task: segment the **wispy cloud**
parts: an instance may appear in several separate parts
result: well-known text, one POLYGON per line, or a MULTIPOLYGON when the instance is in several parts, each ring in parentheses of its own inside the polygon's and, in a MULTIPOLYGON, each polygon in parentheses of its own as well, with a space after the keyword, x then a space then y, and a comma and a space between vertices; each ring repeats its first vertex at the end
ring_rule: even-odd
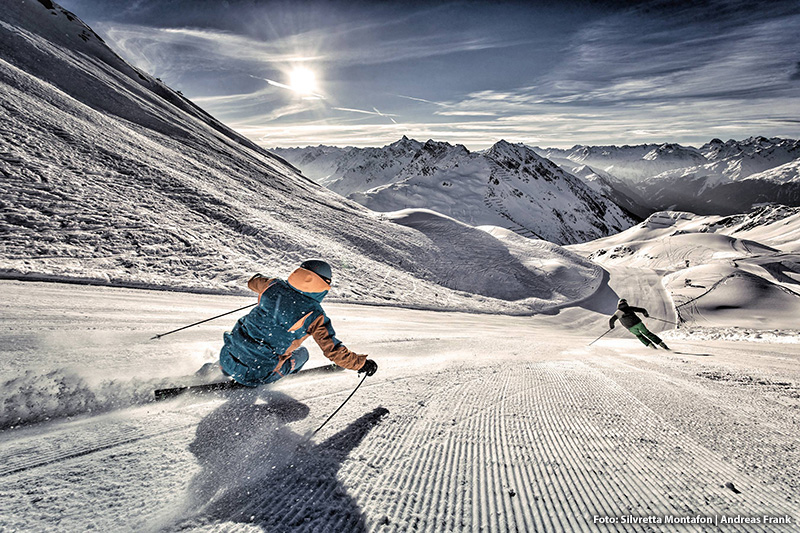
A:
MULTIPOLYGON (((633 10, 604 19, 581 30, 564 53, 565 61, 532 85, 511 89, 478 91, 448 103, 446 109, 435 113, 444 116, 495 116, 491 126, 519 124, 543 138, 561 136, 571 142, 580 138, 597 143, 609 138, 617 141, 674 140, 678 137, 707 138, 710 130, 727 131, 733 135, 743 131, 772 133, 797 134, 796 126, 786 117, 788 108, 800 116, 800 96, 790 73, 796 69, 797 45, 800 40, 800 12, 783 13, 778 17, 766 16, 757 9, 733 10, 718 16, 711 6, 687 10, 672 20, 660 16, 658 12, 633 10)), ((507 130, 509 135, 522 132, 516 128, 507 130)))
POLYGON ((576 11, 554 6, 549 20, 545 11, 522 4, 474 3, 470 9, 452 4, 431 5, 361 4, 343 11, 331 6, 321 15, 308 8, 285 7, 282 13, 246 2, 248 13, 264 12, 245 23, 182 27, 178 10, 160 27, 115 22, 101 25, 101 31, 126 58, 177 87, 222 120, 266 145, 390 143, 402 135, 464 143, 472 147, 485 147, 499 139, 563 146, 578 143, 703 142, 714 136, 753 134, 798 136, 800 61, 800 6, 790 0, 713 0, 691 3, 655 1, 629 8, 607 7, 576 11), (293 91, 286 73, 299 62, 318 72, 319 90, 308 102, 293 91))

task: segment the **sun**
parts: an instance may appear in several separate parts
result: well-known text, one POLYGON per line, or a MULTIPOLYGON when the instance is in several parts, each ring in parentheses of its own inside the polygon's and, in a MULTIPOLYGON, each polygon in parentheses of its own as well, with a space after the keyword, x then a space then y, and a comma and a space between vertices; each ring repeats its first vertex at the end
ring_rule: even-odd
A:
POLYGON ((290 74, 290 82, 289 87, 296 92, 302 95, 313 95, 317 90, 316 76, 311 70, 305 67, 295 67, 290 74))

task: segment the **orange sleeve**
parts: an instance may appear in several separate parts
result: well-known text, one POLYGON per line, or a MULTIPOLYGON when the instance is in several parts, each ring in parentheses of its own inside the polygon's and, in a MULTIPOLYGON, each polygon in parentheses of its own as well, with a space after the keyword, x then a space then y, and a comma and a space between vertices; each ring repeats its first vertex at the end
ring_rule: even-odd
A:
POLYGON ((260 295, 262 293, 270 286, 274 278, 268 278, 260 274, 255 274, 248 282, 248 288, 253 291, 260 295))
POLYGON ((314 338, 326 357, 341 367, 353 370, 359 370, 363 365, 368 356, 357 354, 347 349, 336 337, 330 321, 324 313, 312 322, 308 330, 314 338))

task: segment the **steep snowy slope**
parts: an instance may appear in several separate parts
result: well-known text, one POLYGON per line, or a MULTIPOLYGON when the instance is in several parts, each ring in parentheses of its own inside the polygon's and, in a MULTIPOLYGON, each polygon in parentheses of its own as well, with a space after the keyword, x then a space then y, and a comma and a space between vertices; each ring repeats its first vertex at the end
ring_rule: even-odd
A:
MULTIPOLYGON (((438 293, 450 308, 528 313, 532 308, 525 295, 509 295, 512 301, 474 291, 458 282, 465 277, 456 266, 448 279, 437 278, 429 266, 443 259, 442 251, 418 231, 386 220, 301 176, 294 168, 223 126, 163 84, 126 64, 74 15, 47 0, 9 3, 0 12, 0 109, 2 134, 0 138, 0 276, 33 279, 69 279, 121 285, 240 292, 248 276, 257 271, 285 275, 303 259, 316 256, 330 260, 337 272, 333 296, 353 301, 432 307, 429 294, 438 293)), ((522 263, 511 265, 514 275, 529 275, 522 263)), ((472 234, 485 240, 486 234, 475 229, 472 234)), ((473 262, 464 269, 481 268, 473 262)))
MULTIPOLYGON (((355 149, 340 149, 336 165, 325 164, 325 170, 337 166, 332 174, 315 178, 330 188, 376 211, 392 211, 406 208, 431 209, 472 225, 498 225, 525 235, 561 243, 579 242, 610 234, 630 226, 636 217, 615 204, 612 196, 594 189, 522 145, 512 145, 502 140, 483 152, 471 152, 463 146, 429 140, 423 144, 405 138, 383 148, 355 149)), ((324 164, 313 161, 327 160, 336 152, 310 148, 295 150, 276 150, 300 168, 322 168, 324 164)))
POLYGON ((776 167, 753 174, 746 177, 741 181, 762 181, 771 182, 779 184, 800 183, 800 157, 794 160, 776 167))
POLYGON ((567 159, 553 159, 552 161, 567 172, 583 180, 587 185, 609 201, 620 206, 643 219, 650 215, 652 211, 645 206, 646 204, 629 185, 617 179, 608 173, 588 165, 575 163, 567 159))

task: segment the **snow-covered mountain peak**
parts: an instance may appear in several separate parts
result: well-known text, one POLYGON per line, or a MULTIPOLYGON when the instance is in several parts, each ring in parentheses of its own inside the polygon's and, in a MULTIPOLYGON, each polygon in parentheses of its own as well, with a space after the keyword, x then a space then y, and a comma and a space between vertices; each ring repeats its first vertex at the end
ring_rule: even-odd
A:
POLYGON ((616 178, 625 181, 636 183, 667 171, 699 165, 709 162, 697 149, 673 143, 649 144, 614 146, 593 146, 577 145, 568 150, 550 148, 537 150, 548 159, 568 160, 574 163, 588 165, 610 173, 616 178))
MULTIPOLYGON (((466 147, 433 140, 426 141, 412 157, 399 157, 391 148, 398 145, 413 146, 414 141, 401 138, 398 142, 383 148, 354 149, 346 153, 342 152, 336 163, 337 171, 323 182, 333 190, 346 195, 373 210, 385 212, 410 208, 434 210, 471 225, 490 225, 504 227, 526 236, 533 236, 559 243, 576 242, 603 235, 631 225, 634 219, 605 194, 589 187, 580 179, 568 173, 527 146, 500 140, 487 150, 471 153, 466 147)), ((302 154, 278 149, 278 153, 308 173, 315 165, 306 161, 302 154)))
POLYGON ((496 160, 515 160, 523 162, 543 159, 530 148, 521 143, 510 143, 504 140, 500 140, 483 152, 484 154, 496 160))
POLYGON ((725 142, 715 138, 710 142, 702 146, 699 150, 709 162, 713 162, 733 158, 758 158, 783 157, 787 154, 796 154, 791 159, 800 156, 800 141, 777 137, 769 138, 762 136, 752 136, 746 139, 739 141, 731 139, 725 142))
POLYGON ((641 158, 653 161, 661 159, 675 159, 679 161, 693 160, 698 161, 702 161, 703 157, 699 151, 691 147, 684 147, 678 144, 672 143, 664 143, 653 148, 641 158))
POLYGON ((404 135, 401 139, 384 147, 394 152, 406 152, 417 151, 421 149, 423 145, 418 141, 410 139, 404 135))
POLYGON ((429 139, 421 146, 421 150, 425 155, 439 157, 453 150, 455 150, 463 154, 469 153, 467 149, 462 145, 456 145, 454 146, 447 142, 440 141, 436 141, 429 139))
POLYGON ((572 179, 572 176, 550 160, 537 154, 533 149, 521 143, 516 144, 501 140, 485 151, 483 154, 507 170, 529 174, 536 179, 543 178, 547 180, 556 179, 572 179))

